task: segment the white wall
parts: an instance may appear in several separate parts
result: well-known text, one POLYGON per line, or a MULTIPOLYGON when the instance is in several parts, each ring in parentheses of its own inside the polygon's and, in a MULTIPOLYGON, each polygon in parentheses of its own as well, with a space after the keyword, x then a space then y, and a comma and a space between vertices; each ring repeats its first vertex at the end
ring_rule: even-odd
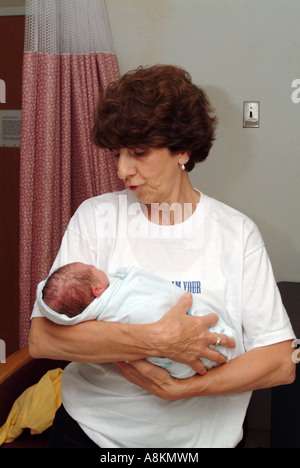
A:
POLYGON ((300 78, 300 0, 106 0, 107 9, 121 74, 142 64, 169 63, 185 67, 191 74, 194 81, 205 89, 217 111, 220 120, 216 141, 208 160, 197 167, 191 174, 192 183, 204 192, 240 210, 252 218, 258 225, 265 240, 277 281, 300 281, 300 223, 299 210, 300 188, 299 180, 300 168, 299 140, 300 104, 294 104, 291 99, 293 79, 300 78), (261 124, 259 129, 243 129, 242 124, 242 103, 248 100, 261 101, 261 124))

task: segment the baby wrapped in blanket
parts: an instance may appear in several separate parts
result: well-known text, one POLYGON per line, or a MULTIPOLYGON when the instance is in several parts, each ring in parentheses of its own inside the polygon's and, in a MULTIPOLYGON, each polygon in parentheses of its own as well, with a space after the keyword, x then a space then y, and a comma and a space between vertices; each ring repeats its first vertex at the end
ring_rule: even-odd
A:
MULTIPOLYGON (((108 275, 91 265, 76 262, 64 266, 55 271, 49 278, 38 285, 37 292, 37 302, 40 310, 44 317, 58 324, 65 325, 72 325, 89 320, 109 321, 124 323, 151 323, 159 320, 171 307, 175 306, 180 298, 185 293, 182 289, 166 280, 136 267, 121 268, 114 274, 108 275)), ((147 359, 154 364, 164 368, 175 378, 186 378, 195 374, 194 370, 186 364, 178 363, 163 357, 152 357, 147 359)), ((202 316, 215 311, 203 302, 199 296, 193 294, 193 303, 188 315, 202 316)), ((218 334, 225 334, 235 339, 235 332, 219 317, 218 322, 209 330, 218 334)), ((218 346, 218 351, 227 357, 227 361, 237 356, 237 350, 218 346)), ((204 358, 200 358, 208 370, 218 364, 204 358)))

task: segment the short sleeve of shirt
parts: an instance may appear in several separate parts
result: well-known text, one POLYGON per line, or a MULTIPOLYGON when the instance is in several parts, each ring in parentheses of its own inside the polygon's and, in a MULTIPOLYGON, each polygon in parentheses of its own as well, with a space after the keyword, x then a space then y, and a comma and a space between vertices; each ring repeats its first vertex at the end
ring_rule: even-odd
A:
POLYGON ((287 313, 283 305, 280 294, 273 273, 272 267, 265 247, 256 226, 245 248, 243 279, 242 314, 242 319, 245 349, 248 351, 256 347, 265 346, 295 338, 287 313))

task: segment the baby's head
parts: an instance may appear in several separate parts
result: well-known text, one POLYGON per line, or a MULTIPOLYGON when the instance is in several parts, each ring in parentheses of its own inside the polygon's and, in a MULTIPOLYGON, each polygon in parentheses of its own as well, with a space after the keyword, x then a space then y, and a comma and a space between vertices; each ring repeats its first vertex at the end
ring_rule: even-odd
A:
POLYGON ((51 309, 61 314, 65 314, 69 317, 74 317, 83 311, 96 297, 100 297, 108 286, 109 282, 105 273, 91 265, 86 265, 79 262, 74 262, 61 267, 52 273, 45 283, 42 293, 43 300, 51 309))

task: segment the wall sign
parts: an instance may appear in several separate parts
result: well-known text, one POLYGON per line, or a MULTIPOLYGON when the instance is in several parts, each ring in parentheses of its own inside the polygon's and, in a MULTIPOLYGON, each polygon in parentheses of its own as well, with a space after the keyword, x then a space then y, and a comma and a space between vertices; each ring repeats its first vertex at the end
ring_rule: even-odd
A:
POLYGON ((21 133, 21 110, 0 110, 0 147, 20 147, 21 133))

